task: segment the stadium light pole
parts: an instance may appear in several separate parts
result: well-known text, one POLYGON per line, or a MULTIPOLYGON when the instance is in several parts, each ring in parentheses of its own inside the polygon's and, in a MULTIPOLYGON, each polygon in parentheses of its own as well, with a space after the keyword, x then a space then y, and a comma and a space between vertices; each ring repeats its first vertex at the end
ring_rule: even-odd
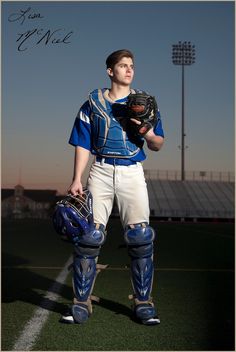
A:
POLYGON ((184 181, 185 179, 185 135, 186 137, 185 130, 185 88, 184 81, 185 83, 184 71, 184 67, 187 65, 191 65, 196 62, 195 61, 195 45, 193 45, 189 42, 184 41, 184 42, 179 41, 178 44, 173 44, 172 47, 172 61, 174 65, 177 65, 182 66, 182 112, 181 135, 181 180, 184 181))

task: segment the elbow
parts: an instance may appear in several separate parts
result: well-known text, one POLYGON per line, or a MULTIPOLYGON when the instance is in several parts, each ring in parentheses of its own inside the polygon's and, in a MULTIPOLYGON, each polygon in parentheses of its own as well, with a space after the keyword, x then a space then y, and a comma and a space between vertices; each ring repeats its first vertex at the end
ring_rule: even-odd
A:
POLYGON ((160 151, 162 147, 164 142, 164 138, 160 137, 158 137, 150 141, 147 141, 147 145, 150 150, 153 151, 160 151))
POLYGON ((150 144, 150 146, 148 143, 148 149, 150 149, 152 151, 156 151, 156 152, 160 150, 162 147, 161 145, 154 145, 150 144))

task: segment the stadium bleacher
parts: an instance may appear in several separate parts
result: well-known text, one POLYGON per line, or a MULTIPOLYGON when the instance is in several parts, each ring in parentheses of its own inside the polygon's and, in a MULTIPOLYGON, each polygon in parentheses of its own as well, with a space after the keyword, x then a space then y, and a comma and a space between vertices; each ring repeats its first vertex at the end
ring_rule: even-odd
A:
POLYGON ((174 218, 191 218, 196 220, 201 218, 224 219, 234 219, 235 214, 234 201, 234 183, 222 181, 200 181, 188 180, 184 181, 176 180, 156 180, 151 178, 146 180, 149 193, 151 216, 174 218))

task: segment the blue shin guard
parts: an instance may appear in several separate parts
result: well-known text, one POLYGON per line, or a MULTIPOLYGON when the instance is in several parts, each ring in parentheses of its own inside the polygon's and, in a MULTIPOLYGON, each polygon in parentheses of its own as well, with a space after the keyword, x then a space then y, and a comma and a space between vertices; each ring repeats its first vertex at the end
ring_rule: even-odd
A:
POLYGON ((156 316, 156 312, 151 296, 152 287, 154 271, 153 262, 153 241, 155 237, 155 232, 148 224, 142 223, 128 226, 125 232, 125 240, 128 246, 128 252, 131 258, 131 278, 134 294, 130 297, 134 298, 135 306, 135 313, 137 318, 144 324, 151 325, 157 324, 161 321, 156 316))
POLYGON ((73 266, 73 288, 75 297, 74 300, 74 304, 72 307, 72 312, 74 319, 77 323, 82 323, 86 321, 92 312, 92 306, 90 296, 96 276, 96 263, 95 258, 82 258, 79 256, 75 256, 73 266))
POLYGON ((97 259, 100 252, 101 245, 104 243, 105 237, 104 232, 104 228, 99 228, 101 229, 96 229, 87 239, 85 235, 82 242, 76 245, 75 250, 73 264, 73 279, 74 303, 72 307, 72 312, 73 318, 76 323, 85 323, 92 312, 92 298, 93 300, 92 292, 95 282, 96 276, 100 270, 107 266, 97 265, 97 259))

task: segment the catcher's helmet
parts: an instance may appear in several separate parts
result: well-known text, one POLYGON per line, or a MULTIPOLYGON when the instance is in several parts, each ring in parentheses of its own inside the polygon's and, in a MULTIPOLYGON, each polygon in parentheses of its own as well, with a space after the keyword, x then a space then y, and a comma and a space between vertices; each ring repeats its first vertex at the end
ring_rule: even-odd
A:
POLYGON ((53 222, 56 232, 60 235, 62 239, 76 244, 78 242, 79 236, 93 229, 94 225, 93 217, 92 204, 92 196, 90 192, 86 189, 84 189, 82 197, 81 195, 75 196, 68 194, 65 198, 58 202, 56 204, 55 210, 53 214, 53 222))

